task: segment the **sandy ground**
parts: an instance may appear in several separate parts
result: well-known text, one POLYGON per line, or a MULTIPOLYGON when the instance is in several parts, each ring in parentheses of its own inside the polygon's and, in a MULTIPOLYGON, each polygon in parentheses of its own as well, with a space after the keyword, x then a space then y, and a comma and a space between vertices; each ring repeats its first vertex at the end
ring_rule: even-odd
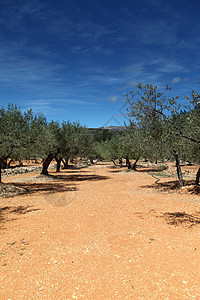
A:
MULTIPOLYGON (((21 184, 18 176, 4 178, 4 182, 15 182, 21 187, 29 189, 29 194, 0 199, 0 300, 37 299, 172 299, 200 299, 200 196, 183 191, 179 193, 175 190, 167 192, 153 188, 155 180, 148 172, 139 172, 125 173, 104 164, 99 164, 91 167, 79 170, 62 170, 59 175, 51 171, 52 176, 49 181, 31 179, 38 174, 21 175, 21 184)), ((173 180, 168 178, 161 178, 163 182, 173 180)))

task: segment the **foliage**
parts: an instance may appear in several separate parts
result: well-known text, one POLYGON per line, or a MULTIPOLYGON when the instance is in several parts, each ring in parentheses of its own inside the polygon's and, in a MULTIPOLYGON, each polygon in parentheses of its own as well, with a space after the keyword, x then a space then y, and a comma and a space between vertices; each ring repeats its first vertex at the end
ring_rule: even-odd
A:
MULTIPOLYGON (((165 156, 166 148, 170 145, 165 143, 170 141, 169 136, 172 132, 166 124, 172 124, 168 121, 171 115, 175 115, 179 110, 179 106, 177 103, 178 96, 176 97, 170 97, 171 88, 168 86, 163 87, 161 90, 151 84, 139 84, 137 87, 137 91, 130 92, 130 95, 126 95, 126 102, 129 103, 129 107, 128 111, 131 123, 135 124, 140 130, 141 135, 141 139, 143 142, 143 149, 146 157, 156 161, 163 158, 165 156)), ((172 145, 169 146, 172 148, 172 145)))
POLYGON ((125 100, 128 104, 129 123, 124 130, 120 132, 102 128, 96 129, 89 129, 77 122, 64 121, 61 123, 53 121, 48 122, 43 114, 33 114, 31 110, 23 112, 16 106, 12 104, 8 105, 7 109, 1 107, 0 112, 0 168, 8 158, 12 159, 35 158, 44 158, 45 174, 47 174, 48 164, 55 158, 61 162, 61 159, 67 163, 70 158, 81 157, 89 158, 92 162, 94 158, 101 158, 115 161, 125 159, 130 168, 130 160, 137 160, 141 157, 155 161, 169 159, 176 159, 177 169, 179 166, 179 159, 190 162, 200 162, 200 95, 192 91, 191 97, 186 97, 186 102, 182 107, 178 101, 179 96, 171 97, 171 88, 167 85, 160 88, 151 84, 139 84, 136 90, 131 92, 125 96, 125 100))
POLYGON ((7 110, 2 107, 0 110, 0 126, 1 130, 0 131, 0 162, 8 158, 19 159, 27 155, 28 144, 29 145, 31 141, 30 132, 30 124, 32 117, 32 111, 30 110, 26 112, 22 113, 20 109, 12 104, 9 104, 7 110))

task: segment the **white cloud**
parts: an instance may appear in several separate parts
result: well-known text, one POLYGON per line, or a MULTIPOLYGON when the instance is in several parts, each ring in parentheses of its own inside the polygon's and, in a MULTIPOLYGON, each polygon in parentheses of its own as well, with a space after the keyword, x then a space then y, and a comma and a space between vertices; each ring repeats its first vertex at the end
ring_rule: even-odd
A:
POLYGON ((178 83, 182 80, 181 79, 180 77, 175 77, 174 79, 173 77, 172 83, 178 83))
POLYGON ((117 102, 119 100, 119 96, 115 95, 115 96, 108 97, 108 100, 112 102, 117 102))

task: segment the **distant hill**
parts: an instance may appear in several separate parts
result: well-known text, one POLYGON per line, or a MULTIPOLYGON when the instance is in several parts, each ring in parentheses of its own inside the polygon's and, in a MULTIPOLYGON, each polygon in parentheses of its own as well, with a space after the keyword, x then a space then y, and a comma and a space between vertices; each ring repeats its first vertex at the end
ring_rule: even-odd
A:
POLYGON ((127 129, 123 126, 104 126, 106 127, 93 128, 89 128, 90 132, 94 135, 95 140, 100 142, 103 141, 109 140, 114 136, 126 130, 127 129))

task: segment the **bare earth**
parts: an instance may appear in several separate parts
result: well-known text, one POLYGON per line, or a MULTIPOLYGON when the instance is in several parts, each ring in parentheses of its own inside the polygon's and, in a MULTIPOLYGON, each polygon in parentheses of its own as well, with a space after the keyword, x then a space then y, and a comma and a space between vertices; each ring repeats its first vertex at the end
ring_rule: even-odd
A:
MULTIPOLYGON (((200 299, 200 196, 184 190, 180 193, 175 190, 165 191, 154 188, 156 179, 147 172, 137 172, 127 173, 102 163, 91 167, 79 170, 63 170, 58 174, 52 171, 48 181, 32 174, 3 178, 4 182, 16 183, 18 187, 28 189, 30 193, 7 198, 0 198, 0 300, 37 299, 172 299, 200 299)), ((172 180, 171 178, 162 178, 161 182, 172 180)))

